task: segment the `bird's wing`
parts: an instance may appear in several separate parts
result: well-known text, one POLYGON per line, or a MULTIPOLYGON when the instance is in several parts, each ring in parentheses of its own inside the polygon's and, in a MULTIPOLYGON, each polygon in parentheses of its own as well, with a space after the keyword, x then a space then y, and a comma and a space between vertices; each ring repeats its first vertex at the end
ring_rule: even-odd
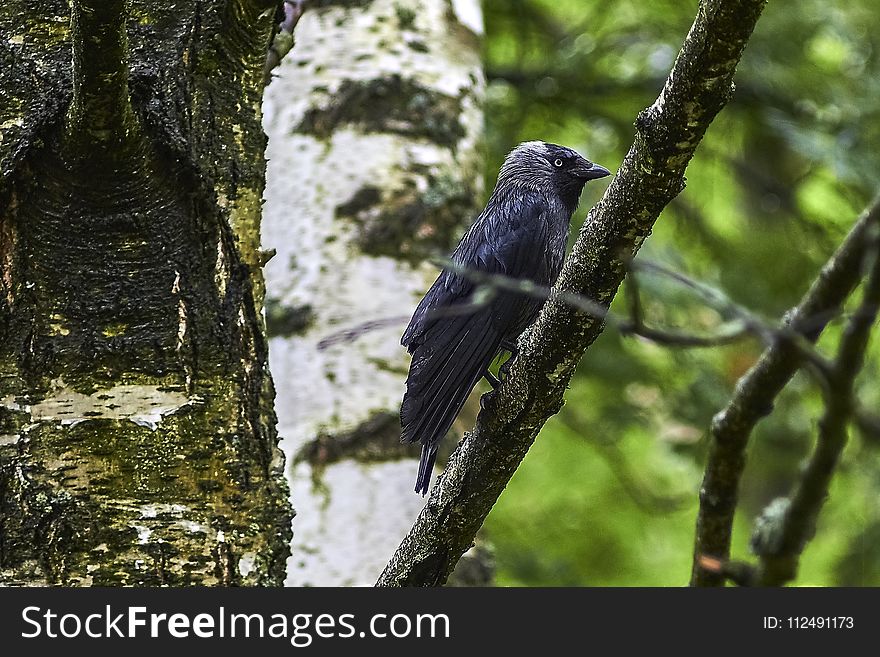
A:
MULTIPOLYGON (((524 314, 530 314, 534 301, 514 292, 499 293, 485 305, 476 305, 466 314, 443 314, 444 309, 467 300, 474 287, 467 278, 446 271, 436 281, 417 310, 403 340, 413 355, 407 383, 407 391, 401 408, 402 440, 435 443, 446 433, 475 385, 499 351, 501 345, 519 325, 524 314)), ((543 204, 533 202, 520 205, 504 220, 475 224, 459 245, 453 257, 459 264, 487 273, 534 279, 535 269, 543 269, 546 232, 543 204)))
POLYGON ((451 271, 443 270, 418 305, 401 339, 401 344, 409 348, 411 354, 417 345, 421 343, 426 332, 442 315, 441 309, 450 307, 467 301, 472 291, 472 285, 466 280, 459 280, 451 271))
POLYGON ((501 336, 491 324, 477 319, 472 315, 453 318, 442 325, 436 323, 428 332, 423 343, 415 351, 407 382, 407 390, 401 407, 402 441, 436 442, 446 433, 475 385, 498 350, 501 336))
POLYGON ((503 224, 491 227, 492 235, 480 243, 476 256, 478 269, 491 273, 501 274, 515 278, 526 278, 533 281, 545 268, 548 222, 546 217, 547 211, 546 204, 539 199, 528 198, 518 205, 515 210, 506 213, 507 217, 503 224))
MULTIPOLYGON (((517 212, 508 212, 509 220, 504 230, 495 230, 495 239, 482 243, 477 255, 478 269, 495 274, 501 274, 510 278, 528 280, 541 285, 549 285, 554 276, 550 270, 548 256, 550 223, 547 216, 547 206, 542 200, 527 197, 517 212)), ((543 303, 542 299, 514 291, 500 290, 492 304, 492 319, 502 334, 505 341, 515 339, 535 317, 543 303)))
MULTIPOLYGON (((452 254, 452 260, 459 266, 490 274, 500 274, 515 278, 526 278, 541 283, 547 276, 547 204, 540 195, 528 193, 500 208, 493 208, 494 212, 484 212, 471 227, 452 254)), ((436 280, 417 307, 400 342, 413 353, 431 327, 453 313, 444 314, 443 309, 469 302, 476 286, 469 277, 445 269, 436 280)), ((506 310, 507 304, 494 304, 501 310, 506 310)), ((509 298, 510 293, 501 296, 509 298)))
MULTIPOLYGON (((401 344, 409 348, 411 354, 422 341, 425 334, 443 314, 441 309, 468 302, 474 288, 472 281, 445 268, 434 282, 418 305, 401 339, 401 344)), ((482 212, 462 238, 451 257, 455 263, 465 266, 476 266, 474 258, 474 250, 477 243, 482 237, 478 232, 486 219, 486 213, 482 212)))

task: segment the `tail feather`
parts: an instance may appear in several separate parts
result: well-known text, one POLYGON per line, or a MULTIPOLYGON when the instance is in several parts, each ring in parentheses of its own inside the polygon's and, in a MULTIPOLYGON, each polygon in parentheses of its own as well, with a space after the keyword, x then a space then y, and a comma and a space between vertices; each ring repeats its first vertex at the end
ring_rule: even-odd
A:
POLYGON ((437 445, 450 428, 474 387, 496 354, 502 337, 490 326, 474 324, 473 318, 462 318, 436 335, 426 337, 425 345, 430 345, 430 352, 421 344, 413 352, 413 364, 407 382, 407 390, 401 407, 402 441, 411 442, 418 440, 423 444, 416 491, 426 494, 437 452, 437 445))
POLYGON ((423 444, 421 454, 419 469, 415 487, 415 492, 424 495, 427 493, 434 464, 436 460, 438 446, 434 445, 423 444))

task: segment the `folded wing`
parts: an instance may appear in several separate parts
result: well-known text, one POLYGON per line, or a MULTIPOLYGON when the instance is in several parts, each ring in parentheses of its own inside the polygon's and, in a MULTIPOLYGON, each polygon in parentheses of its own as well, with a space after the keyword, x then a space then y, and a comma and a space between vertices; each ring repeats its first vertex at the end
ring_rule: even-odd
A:
MULTIPOLYGON (((472 390, 506 342, 512 342, 534 318, 543 302, 516 292, 497 290, 486 304, 472 304, 475 287, 467 277, 446 270, 440 275, 417 308, 401 342, 413 355, 401 410, 402 442, 422 442, 422 454, 416 492, 426 493, 439 442, 450 428, 472 390)), ((532 280, 541 283, 547 276, 547 223, 542 204, 537 201, 516 207, 504 223, 488 213, 481 216, 464 237, 452 258, 458 265, 482 272, 532 280)))

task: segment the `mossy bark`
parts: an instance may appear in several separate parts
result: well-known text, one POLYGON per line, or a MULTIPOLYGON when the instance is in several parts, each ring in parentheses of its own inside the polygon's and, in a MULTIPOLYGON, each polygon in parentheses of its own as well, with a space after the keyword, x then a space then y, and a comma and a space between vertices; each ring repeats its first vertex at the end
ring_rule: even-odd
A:
POLYGON ((0 344, 0 583, 88 585, 280 584, 284 577, 291 513, 277 438, 262 314, 263 288, 259 235, 265 140, 261 127, 262 66, 273 27, 273 3, 239 0, 211 3, 120 0, 12 1, 0 9, 0 344))

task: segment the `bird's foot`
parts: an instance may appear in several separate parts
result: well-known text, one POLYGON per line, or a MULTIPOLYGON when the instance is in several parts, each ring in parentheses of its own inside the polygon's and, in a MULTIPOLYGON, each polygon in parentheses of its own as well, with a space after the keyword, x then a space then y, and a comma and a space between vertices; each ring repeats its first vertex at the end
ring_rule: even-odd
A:
POLYGON ((507 344, 503 345, 504 349, 510 352, 510 357, 499 367, 499 377, 501 380, 505 380, 509 374, 509 371, 519 354, 519 350, 514 342, 513 344, 507 344))
POLYGON ((509 371, 516 357, 512 355, 499 367, 499 378, 502 380, 506 380, 509 375, 509 371))

